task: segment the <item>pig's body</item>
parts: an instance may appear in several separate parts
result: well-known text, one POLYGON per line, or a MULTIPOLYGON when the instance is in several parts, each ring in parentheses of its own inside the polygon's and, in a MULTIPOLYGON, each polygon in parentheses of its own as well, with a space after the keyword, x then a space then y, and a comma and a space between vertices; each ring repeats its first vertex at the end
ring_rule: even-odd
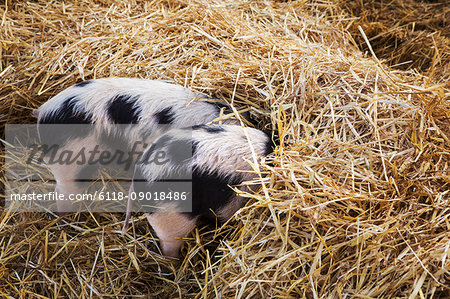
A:
MULTIPOLYGON (((153 192, 155 184, 168 177, 192 170, 192 211, 187 213, 182 211, 176 203, 166 201, 158 204, 158 211, 147 214, 148 220, 159 238, 163 254, 168 256, 177 257, 183 242, 182 238, 193 229, 199 219, 204 218, 215 221, 217 216, 220 221, 226 221, 245 203, 244 199, 236 194, 229 186, 238 185, 245 181, 252 180, 256 175, 251 172, 251 166, 247 161, 253 162, 253 153, 259 158, 266 156, 273 151, 273 144, 267 133, 251 128, 244 128, 234 125, 201 125, 190 128, 174 130, 161 136, 155 143, 157 147, 151 147, 146 150, 136 165, 131 191, 137 193, 153 192), (148 163, 142 162, 157 150, 161 150, 167 153, 168 162, 161 165, 154 163, 148 163), (174 153, 184 144, 192 147, 192 157, 181 160, 174 153)), ((168 191, 178 191, 175 182, 168 191)), ((126 223, 127 225, 129 214, 128 210, 126 223)))
MULTIPOLYGON (((81 82, 64 90, 42 105, 36 112, 39 125, 46 124, 66 124, 70 125, 81 124, 91 125, 109 134, 114 134, 115 124, 132 124, 126 131, 121 133, 121 142, 131 146, 138 141, 152 140, 161 134, 160 125, 171 125, 175 127, 183 127, 208 123, 219 117, 221 112, 228 113, 230 108, 224 103, 209 99, 203 94, 189 90, 181 86, 158 81, 126 78, 109 78, 81 82)), ((85 180, 85 170, 87 165, 82 163, 78 165, 74 163, 70 165, 49 165, 57 183, 56 191, 65 195, 83 192, 76 180, 85 180)), ((107 149, 108 145, 94 131, 84 135, 77 132, 75 137, 70 136, 71 132, 63 137, 63 146, 60 150, 69 149, 75 152, 82 147, 87 152, 93 149, 98 144, 97 150, 107 149)), ((73 210, 70 201, 57 201, 59 212, 67 212, 73 210)), ((53 136, 50 132, 41 138, 48 142, 55 138, 61 141, 61 136, 53 136)), ((223 121, 225 123, 236 123, 236 119, 230 118, 223 121)), ((141 147, 137 151, 145 149, 141 147)))

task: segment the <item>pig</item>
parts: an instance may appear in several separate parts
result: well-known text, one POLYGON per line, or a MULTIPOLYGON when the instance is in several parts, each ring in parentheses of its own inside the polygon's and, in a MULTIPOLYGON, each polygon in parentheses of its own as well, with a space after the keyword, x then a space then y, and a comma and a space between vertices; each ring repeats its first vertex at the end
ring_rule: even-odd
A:
MULTIPOLYGON (((248 161, 254 162, 253 157, 260 159, 265 157, 274 151, 275 144, 267 133, 253 128, 236 125, 212 125, 198 125, 186 128, 172 130, 161 136, 145 151, 135 166, 134 176, 129 195, 128 207, 123 232, 127 230, 130 214, 131 198, 137 198, 131 193, 140 194, 153 194, 155 190, 170 192, 183 192, 177 185, 181 174, 191 171, 192 187, 192 210, 187 212, 181 208, 180 201, 154 201, 150 203, 156 207, 154 211, 146 213, 147 219, 159 239, 162 255, 175 258, 179 256, 179 251, 184 242, 181 238, 185 237, 197 224, 199 220, 204 220, 214 223, 222 223, 228 220, 246 203, 245 199, 234 192, 229 186, 239 185, 238 189, 249 191, 248 186, 241 184, 257 177, 248 161), (157 151, 166 153, 166 163, 146 163, 157 151), (154 189, 155 185, 171 177, 175 177, 174 182, 168 186, 165 190, 160 188, 154 189), (182 147, 192 149, 192 155, 179 154, 182 147)), ((260 187, 256 183, 249 189, 255 191, 255 189, 260 187)))
MULTIPOLYGON (((117 124, 131 125, 126 131, 120 133, 121 143, 129 146, 140 140, 152 140, 162 134, 161 125, 170 125, 176 127, 183 127, 204 124, 211 122, 225 114, 231 114, 231 110, 226 103, 209 98, 204 94, 187 89, 181 86, 161 81, 129 78, 105 78, 81 82, 64 90, 46 102, 38 109, 33 112, 37 118, 38 130, 43 143, 57 140, 63 146, 58 149, 59 153, 65 149, 75 151, 83 149, 87 152, 93 150, 100 145, 99 150, 108 148, 108 144, 104 139, 100 138, 98 133, 70 130, 64 134, 55 133, 51 130, 42 130, 43 125, 65 124, 73 127, 78 124, 90 125, 108 134, 113 134, 117 124)), ((80 182, 85 180, 87 172, 92 172, 94 167, 80 160, 69 165, 48 165, 56 181, 55 191, 66 196, 83 192, 80 182)), ((58 212, 70 212, 73 208, 71 202, 66 200, 58 200, 57 205, 58 212)), ((239 122, 231 115, 223 118, 221 122, 225 124, 235 124, 239 122)), ((139 146, 142 151, 145 147, 145 141, 139 146)), ((135 156, 134 163, 139 157, 135 156)))

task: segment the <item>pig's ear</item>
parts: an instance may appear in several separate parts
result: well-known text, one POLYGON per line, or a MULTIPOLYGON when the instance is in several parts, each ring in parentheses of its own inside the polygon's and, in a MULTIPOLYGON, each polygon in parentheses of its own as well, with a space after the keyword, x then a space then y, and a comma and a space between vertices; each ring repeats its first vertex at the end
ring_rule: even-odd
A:
POLYGON ((39 109, 35 109, 32 111, 32 115, 36 118, 38 118, 39 114, 39 109))

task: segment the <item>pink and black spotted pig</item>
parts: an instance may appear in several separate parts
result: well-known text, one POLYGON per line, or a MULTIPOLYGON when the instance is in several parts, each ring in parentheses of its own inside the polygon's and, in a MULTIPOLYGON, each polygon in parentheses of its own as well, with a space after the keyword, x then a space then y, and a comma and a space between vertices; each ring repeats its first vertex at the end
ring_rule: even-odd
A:
MULTIPOLYGON (((121 142, 130 145, 140 140, 151 140, 161 135, 160 125, 171 125, 177 127, 182 127, 210 123, 221 115, 230 113, 231 109, 224 103, 209 99, 203 94, 189 90, 181 86, 159 81, 125 78, 108 78, 81 82, 64 90, 42 105, 35 113, 38 118, 38 126, 50 124, 66 124, 71 125, 82 124, 91 125, 111 134, 115 124, 127 124, 132 125, 124 132, 120 133, 121 142)), ((68 165, 49 165, 50 169, 56 180, 56 191, 65 195, 83 192, 77 182, 84 180, 86 172, 92 171, 85 161, 68 165)), ((58 151, 68 149, 75 151, 83 149, 85 152, 104 149, 109 146, 96 133, 73 130, 74 137, 71 132, 61 136, 47 132, 41 136, 42 142, 58 139, 63 146, 58 151)), ((57 201, 58 212, 68 212, 72 210, 72 204, 68 201, 57 201)), ((223 124, 234 124, 238 122, 232 117, 223 120, 223 124)))
MULTIPOLYGON (((168 178, 181 178, 183 173, 191 173, 192 185, 192 206, 190 211, 186 212, 178 202, 173 200, 153 201, 156 209, 146 214, 149 222, 159 238, 162 253, 167 256, 177 257, 184 241, 180 239, 185 237, 196 225, 200 218, 215 223, 217 219, 222 222, 227 220, 246 203, 245 199, 235 193, 230 187, 253 179, 257 177, 248 161, 252 162, 255 156, 258 160, 273 152, 274 144, 268 134, 253 128, 243 128, 237 125, 213 125, 200 125, 182 129, 175 129, 161 136, 145 151, 136 165, 130 193, 141 194, 153 194, 155 190, 170 192, 184 192, 177 179, 166 187, 154 187, 159 183, 163 182, 168 178), (166 163, 145 163, 160 151, 164 152, 167 158, 166 163), (192 152, 191 156, 179 152, 183 148, 189 148, 192 152)), ((130 199, 124 229, 126 230, 130 214, 130 199)), ((248 186, 240 185, 239 189, 248 191, 248 186)), ((260 188, 256 185, 250 189, 260 188)))

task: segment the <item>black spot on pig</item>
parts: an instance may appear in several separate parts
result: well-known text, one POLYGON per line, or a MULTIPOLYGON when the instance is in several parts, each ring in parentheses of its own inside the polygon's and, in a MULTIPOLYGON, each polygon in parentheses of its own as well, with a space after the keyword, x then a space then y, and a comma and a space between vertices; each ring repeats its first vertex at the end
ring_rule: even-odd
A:
POLYGON ((139 167, 146 167, 143 165, 154 163, 169 170, 163 174, 164 177, 160 177, 161 180, 178 180, 191 179, 192 171, 189 165, 191 159, 195 153, 197 148, 197 143, 188 138, 184 139, 170 138, 170 135, 166 135, 159 139, 149 147, 147 149, 143 154, 139 162, 139 167))
POLYGON ((60 107, 51 113, 46 113, 43 117, 38 120, 38 128, 41 145, 51 146, 55 145, 62 146, 69 140, 86 137, 90 133, 92 128, 91 125, 92 120, 91 115, 76 107, 78 101, 76 97, 70 97, 64 101, 60 107), (77 124, 85 125, 83 126, 73 126, 77 124))
POLYGON ((170 159, 170 163, 172 163, 177 166, 183 166, 184 163, 193 156, 196 150, 197 144, 191 140, 187 139, 175 139, 170 143, 168 147, 167 152, 168 159, 170 159))
POLYGON ((156 122, 159 124, 172 124, 174 120, 175 116, 175 114, 171 108, 169 107, 166 108, 160 111, 155 114, 156 122))
POLYGON ((107 108, 107 111, 112 122, 116 124, 137 124, 140 116, 140 109, 136 103, 137 97, 132 96, 123 94, 120 94, 113 97, 107 108))
POLYGON ((92 83, 92 81, 90 80, 85 80, 87 81, 82 81, 74 85, 77 87, 83 87, 92 83))
POLYGON ((61 106, 57 110, 52 113, 47 113, 37 122, 40 124, 91 124, 92 120, 91 115, 82 110, 75 107, 78 102, 78 100, 74 95, 65 100, 61 106))
POLYGON ((192 126, 192 129, 195 130, 203 129, 208 132, 211 133, 219 133, 224 131, 224 128, 222 126, 216 125, 195 125, 197 126, 192 126))
POLYGON ((222 177, 215 173, 210 174, 201 172, 200 170, 194 169, 192 175, 192 211, 191 215, 195 217, 199 216, 211 221, 216 221, 216 214, 218 210, 226 205, 234 197, 235 193, 228 185, 236 185, 242 183, 242 181, 238 179, 231 179, 228 177, 222 177))

